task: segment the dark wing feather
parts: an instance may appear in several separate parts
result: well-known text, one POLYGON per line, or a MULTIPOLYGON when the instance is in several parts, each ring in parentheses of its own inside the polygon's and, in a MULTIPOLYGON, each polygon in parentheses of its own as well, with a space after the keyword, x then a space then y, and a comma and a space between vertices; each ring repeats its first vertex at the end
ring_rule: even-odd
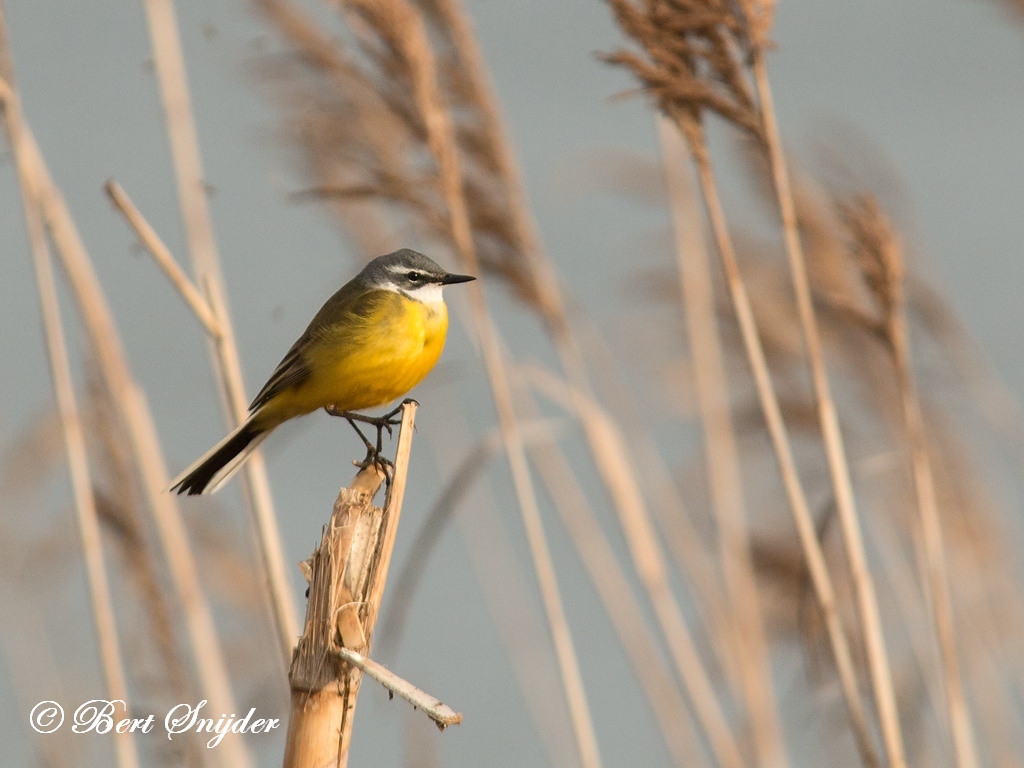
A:
POLYGON ((271 376, 249 406, 249 411, 253 412, 266 403, 286 388, 299 384, 310 376, 310 370, 302 356, 302 349, 307 341, 307 333, 304 333, 292 347, 275 369, 271 376))
POLYGON ((387 293, 379 290, 368 290, 354 279, 337 291, 320 309, 298 340, 294 343, 249 407, 251 413, 268 402, 285 389, 299 385, 309 377, 311 372, 304 355, 310 344, 315 342, 322 337, 325 329, 344 327, 349 316, 368 316, 387 293))

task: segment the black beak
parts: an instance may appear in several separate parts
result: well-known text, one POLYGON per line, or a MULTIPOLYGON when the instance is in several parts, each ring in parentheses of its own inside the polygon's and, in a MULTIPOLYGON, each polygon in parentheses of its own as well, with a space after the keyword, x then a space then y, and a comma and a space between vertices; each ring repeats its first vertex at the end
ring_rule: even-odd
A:
POLYGON ((440 281, 441 285, 446 285, 466 282, 476 280, 475 276, 451 274, 446 274, 440 281))

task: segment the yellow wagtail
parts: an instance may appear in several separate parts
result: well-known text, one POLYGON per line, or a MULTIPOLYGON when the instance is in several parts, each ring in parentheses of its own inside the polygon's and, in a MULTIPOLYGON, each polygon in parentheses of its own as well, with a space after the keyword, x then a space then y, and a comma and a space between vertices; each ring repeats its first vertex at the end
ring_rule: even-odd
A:
POLYGON ((353 412, 388 404, 409 391, 431 371, 443 350, 448 324, 447 310, 442 294, 442 286, 476 279, 471 276, 449 274, 428 257, 407 248, 376 258, 325 303, 249 406, 249 418, 174 480, 170 490, 193 495, 218 491, 272 430, 287 420, 324 408, 328 413, 346 417, 365 442, 371 457, 380 451, 380 430, 390 426, 388 418, 369 418, 353 412), (376 425, 379 431, 376 450, 356 427, 354 419, 376 425))

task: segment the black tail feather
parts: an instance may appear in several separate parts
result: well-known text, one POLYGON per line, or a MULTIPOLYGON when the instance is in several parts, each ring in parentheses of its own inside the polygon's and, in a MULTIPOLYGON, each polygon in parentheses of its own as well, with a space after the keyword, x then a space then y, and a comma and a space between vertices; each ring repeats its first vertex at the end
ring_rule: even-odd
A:
POLYGON ((191 472, 170 488, 179 494, 196 495, 202 494, 217 473, 248 446, 263 430, 255 428, 250 424, 246 424, 202 463, 191 472))

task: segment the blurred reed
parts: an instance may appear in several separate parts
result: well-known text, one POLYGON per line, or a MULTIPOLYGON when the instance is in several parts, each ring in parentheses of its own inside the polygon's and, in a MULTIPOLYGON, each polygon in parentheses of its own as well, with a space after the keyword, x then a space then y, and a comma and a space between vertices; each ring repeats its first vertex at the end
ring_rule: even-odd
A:
MULTIPOLYGON (((39 192, 24 134, 20 101, 15 85, 3 11, 0 7, 0 74, 3 78, 0 102, 4 123, 17 166, 29 244, 32 255, 43 318, 44 333, 58 411, 64 437, 81 545, 84 557, 91 610, 94 620, 106 694, 111 701, 119 702, 127 715, 129 708, 126 676, 103 552, 96 501, 92 489, 84 430, 71 371, 71 365, 63 328, 52 260, 39 204, 39 192)), ((118 768, 136 768, 139 764, 135 734, 118 732, 113 737, 118 768)))
MULTIPOLYGON (((163 105, 177 184, 180 208, 195 275, 194 293, 202 293, 211 315, 216 318, 217 334, 210 337, 212 358, 219 385, 228 428, 233 429, 247 417, 249 401, 242 378, 241 365, 229 312, 207 198, 207 193, 173 0, 146 0, 145 5, 153 51, 153 57, 163 105)), ((262 455, 257 451, 243 465, 244 491, 258 545, 258 552, 278 633, 282 660, 286 666, 289 662, 299 632, 289 579, 285 571, 283 550, 262 455)))

